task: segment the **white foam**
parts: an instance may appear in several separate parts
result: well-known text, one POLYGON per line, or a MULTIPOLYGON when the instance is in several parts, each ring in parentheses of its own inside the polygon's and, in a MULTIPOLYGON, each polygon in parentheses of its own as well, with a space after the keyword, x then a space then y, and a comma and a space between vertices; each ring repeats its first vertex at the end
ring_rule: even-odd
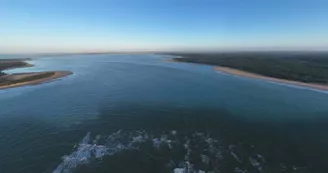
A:
POLYGON ((248 173, 248 171, 241 170, 241 169, 237 167, 234 169, 234 173, 248 173))
MULTIPOLYGON (((126 148, 125 147, 118 143, 111 145, 105 146, 107 145, 100 145, 95 143, 99 140, 100 136, 97 136, 95 140, 94 139, 92 144, 90 144, 91 140, 90 139, 90 132, 88 132, 78 145, 76 151, 72 152, 70 155, 66 155, 62 157, 62 161, 53 172, 54 173, 71 173, 73 169, 77 168, 80 165, 86 164, 90 162, 91 160, 96 159, 101 159, 105 156, 114 154, 119 151, 126 148)), ((113 138, 116 134, 115 132, 112 137, 110 134, 109 138, 113 138)))
POLYGON ((263 156, 259 154, 257 154, 257 156, 264 164, 265 160, 263 156))
MULTIPOLYGON (((203 173, 204 171, 195 169, 196 163, 192 163, 193 159, 190 158, 196 154, 197 154, 203 165, 209 166, 212 161, 211 159, 217 159, 212 162, 216 162, 223 159, 223 154, 230 154, 237 162, 242 163, 242 161, 233 150, 237 147, 233 145, 231 145, 226 148, 216 140, 202 133, 195 133, 190 136, 182 136, 182 138, 178 138, 176 131, 170 131, 161 135, 155 136, 144 131, 139 131, 126 133, 122 131, 118 131, 108 135, 98 135, 91 139, 91 133, 89 132, 84 136, 80 143, 79 143, 73 148, 75 149, 72 153, 62 157, 62 161, 52 173, 72 173, 77 168, 82 165, 92 163, 92 161, 99 161, 108 156, 112 156, 119 153, 124 150, 143 150, 144 148, 139 146, 146 144, 152 144, 150 146, 159 150, 166 148, 172 149, 185 150, 182 156, 183 160, 171 160, 166 166, 175 173, 183 172, 184 173, 203 173), (200 148, 194 148, 196 147, 202 147, 200 148), (196 144, 199 142, 200 145, 196 144)), ((253 158, 249 157, 249 162, 260 171, 262 171, 261 163, 264 163, 264 157, 256 153, 253 158)), ((243 173, 245 171, 237 168, 233 171, 243 173)), ((213 170, 218 170, 220 167, 212 167, 213 170)))
POLYGON ((240 163, 242 163, 242 162, 236 154, 232 151, 230 153, 233 157, 234 159, 240 163))
POLYGON ((160 140, 157 138, 155 138, 151 141, 153 141, 153 146, 156 148, 160 148, 160 144, 161 144, 160 140))
POLYGON ((175 136, 177 133, 177 131, 176 130, 172 130, 171 133, 171 134, 175 136))
POLYGON ((202 156, 200 156, 203 163, 207 165, 209 164, 210 160, 208 156, 203 154, 200 155, 202 156))
POLYGON ((201 170, 195 170, 191 168, 175 168, 173 171, 173 173, 205 173, 205 171, 201 170))
MULTIPOLYGON (((251 157, 248 158, 248 159, 252 166, 256 168, 258 168, 256 169, 260 172, 262 172, 262 170, 261 163, 255 159, 251 157)), ((264 159, 261 155, 257 154, 256 156, 260 159, 261 159, 262 162, 264 162, 264 159)))
POLYGON ((185 173, 185 169, 183 168, 176 168, 172 171, 175 173, 185 173))
POLYGON ((223 157, 222 153, 220 149, 214 146, 214 144, 218 142, 218 141, 213 139, 209 137, 207 138, 205 138, 205 142, 207 143, 208 147, 208 149, 210 153, 215 155, 215 157, 221 160, 223 159, 223 157))

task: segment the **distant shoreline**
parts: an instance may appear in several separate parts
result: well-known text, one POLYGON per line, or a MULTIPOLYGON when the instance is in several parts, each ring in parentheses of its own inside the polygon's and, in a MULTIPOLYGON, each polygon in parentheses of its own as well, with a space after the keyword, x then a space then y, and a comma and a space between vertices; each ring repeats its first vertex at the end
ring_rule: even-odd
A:
MULTIPOLYGON (((8 74, 4 73, 0 74, 0 90, 3 89, 25 86, 30 85, 34 85, 41 84, 47 82, 73 74, 71 71, 44 71, 46 72, 42 72, 20 73, 8 74)), ((0 65, 1 65, 5 66, 0 70, 1 73, 1 70, 7 70, 17 68, 21 68, 30 67, 34 65, 24 62, 32 59, 0 59, 0 65)))
MULTIPOLYGON (((276 78, 272 77, 264 76, 259 74, 253 73, 248 72, 232 68, 229 67, 217 66, 214 65, 214 70, 227 74, 232 75, 248 78, 255 79, 260 79, 272 82, 280 83, 284 84, 288 84, 298 86, 321 90, 328 91, 328 85, 317 84, 313 83, 307 83, 289 80, 276 78)), ((173 58, 165 61, 170 62, 184 62, 182 61, 178 61, 173 58)), ((192 63, 195 64, 197 63, 192 63)))
POLYGON ((217 71, 228 74, 237 76, 255 79, 261 79, 273 82, 281 83, 285 84, 289 84, 298 86, 307 87, 315 89, 324 90, 328 91, 328 85, 324 85, 311 83, 306 83, 302 82, 294 81, 283 79, 276 78, 264 76, 258 74, 247 72, 240 70, 235 69, 227 67, 216 66, 213 68, 217 71))

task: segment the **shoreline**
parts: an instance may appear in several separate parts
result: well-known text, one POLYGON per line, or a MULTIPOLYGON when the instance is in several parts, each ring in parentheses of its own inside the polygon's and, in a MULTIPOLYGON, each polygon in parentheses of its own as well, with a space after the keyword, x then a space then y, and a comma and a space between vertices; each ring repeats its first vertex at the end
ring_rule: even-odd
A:
MULTIPOLYGON (((42 72, 34 72, 20 73, 16 73, 0 75, 0 90, 5 89, 24 86, 32 85, 36 85, 48 82, 52 82, 56 79, 62 78, 72 74, 74 73, 70 71, 44 71, 42 72)), ((25 58, 23 59, 1 59, 0 64, 2 62, 4 64, 8 64, 12 63, 11 66, 6 67, 2 70, 9 70, 17 68, 25 68, 34 66, 35 65, 26 62, 24 62, 32 59, 28 58, 25 58), (21 64, 16 64, 19 63, 21 64)))
POLYGON ((44 72, 40 72, 24 73, 6 75, 3 77, 10 78, 20 78, 21 76, 25 76, 29 77, 34 76, 41 75, 49 73, 53 73, 51 76, 33 80, 11 84, 4 85, 0 86, 0 90, 2 89, 6 89, 11 88, 25 86, 32 85, 36 85, 44 83, 54 81, 52 80, 57 79, 65 77, 74 73, 71 72, 69 71, 48 71, 44 72))
MULTIPOLYGON (((255 79, 259 79, 271 82, 275 82, 277 83, 293 85, 303 87, 325 91, 328 91, 328 85, 319 84, 311 83, 307 83, 296 81, 289 80, 285 79, 281 79, 272 77, 264 76, 259 74, 248 72, 241 70, 236 69, 228 67, 218 66, 213 66, 214 70, 220 72, 231 75, 248 78, 255 79)), ((181 62, 183 61, 178 61, 173 58, 165 62, 181 62)), ((199 64, 197 63, 192 63, 195 64, 199 64)))
POLYGON ((23 68, 34 67, 34 64, 32 64, 22 61, 26 64, 22 66, 13 67, 9 67, 4 70, 5 71, 12 70, 18 68, 23 68))
POLYGON ((29 58, 15 59, 1 59, 0 57, 0 72, 2 71, 13 70, 11 69, 22 68, 33 67, 34 65, 27 62, 25 61, 29 61, 33 59, 29 58))
POLYGON ((248 72, 227 67, 217 66, 216 67, 215 65, 214 70, 227 74, 243 77, 254 79, 260 79, 272 82, 276 82, 278 83, 294 85, 304 87, 321 90, 328 91, 328 85, 317 84, 313 83, 307 83, 282 79, 270 77, 265 76, 258 74, 248 72))

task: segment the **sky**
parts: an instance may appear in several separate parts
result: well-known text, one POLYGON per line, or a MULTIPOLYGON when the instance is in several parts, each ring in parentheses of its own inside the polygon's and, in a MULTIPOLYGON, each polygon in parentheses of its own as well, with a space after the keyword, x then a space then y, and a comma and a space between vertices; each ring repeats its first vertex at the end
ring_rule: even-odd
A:
POLYGON ((328 0, 323 0, 0 0, 0 53, 40 53, 130 51, 176 51, 180 50, 189 51, 255 50, 328 50, 328 0))

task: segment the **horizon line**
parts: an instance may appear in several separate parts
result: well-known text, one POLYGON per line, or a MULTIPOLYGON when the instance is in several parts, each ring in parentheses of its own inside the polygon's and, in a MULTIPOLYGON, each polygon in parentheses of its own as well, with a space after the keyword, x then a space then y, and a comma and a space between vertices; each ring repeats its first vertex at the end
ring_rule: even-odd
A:
POLYGON ((105 51, 71 51, 45 52, 0 52, 0 56, 3 55, 28 55, 26 54, 35 55, 61 55, 65 54, 69 55, 74 54, 128 54, 132 53, 136 54, 151 53, 200 53, 224 53, 245 52, 328 52, 328 48, 323 48, 301 49, 276 49, 272 48, 274 49, 228 49, 206 50, 125 50, 109 51, 111 50, 105 51))

